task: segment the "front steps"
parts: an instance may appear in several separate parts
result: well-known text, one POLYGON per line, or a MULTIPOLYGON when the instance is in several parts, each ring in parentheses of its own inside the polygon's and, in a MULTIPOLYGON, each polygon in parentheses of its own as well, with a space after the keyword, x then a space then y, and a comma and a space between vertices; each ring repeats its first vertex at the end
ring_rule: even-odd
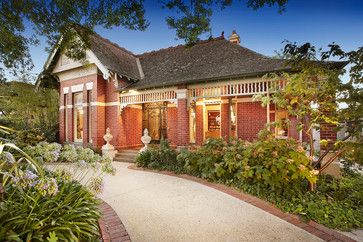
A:
POLYGON ((113 160, 113 161, 122 162, 130 162, 134 163, 137 156, 139 152, 139 150, 128 149, 126 150, 121 150, 117 153, 116 154, 114 159, 113 160))

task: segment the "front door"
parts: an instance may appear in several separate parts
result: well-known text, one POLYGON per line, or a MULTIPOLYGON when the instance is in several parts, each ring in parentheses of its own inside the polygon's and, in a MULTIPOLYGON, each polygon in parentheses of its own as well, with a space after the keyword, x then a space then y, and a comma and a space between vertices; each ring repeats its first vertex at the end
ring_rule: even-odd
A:
POLYGON ((167 139, 167 125, 166 116, 167 118, 166 107, 167 107, 165 102, 158 102, 156 103, 149 103, 143 104, 143 131, 146 127, 148 129, 150 137, 151 137, 153 143, 158 143, 161 138, 167 139))

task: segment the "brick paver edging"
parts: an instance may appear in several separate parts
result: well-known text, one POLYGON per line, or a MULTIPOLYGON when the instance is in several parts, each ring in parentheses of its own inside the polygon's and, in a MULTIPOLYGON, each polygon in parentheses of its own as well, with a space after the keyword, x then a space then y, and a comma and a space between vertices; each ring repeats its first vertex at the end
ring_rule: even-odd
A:
POLYGON ((193 181, 207 186, 230 195, 241 200, 259 208, 290 223, 326 241, 335 242, 355 242, 357 241, 351 238, 332 229, 326 227, 313 221, 306 223, 302 221, 299 216, 283 212, 272 204, 256 197, 243 192, 239 191, 232 187, 221 184, 209 182, 201 178, 196 177, 184 174, 176 174, 172 172, 168 171, 161 171, 153 170, 142 168, 133 164, 128 167, 129 169, 138 170, 157 173, 181 178, 193 181))
POLYGON ((131 242, 131 240, 125 228, 125 227, 116 213, 110 205, 103 201, 102 202, 99 206, 100 209, 102 213, 102 216, 100 220, 99 218, 99 226, 101 234, 102 240, 104 242, 109 242, 113 241, 122 242, 131 242))

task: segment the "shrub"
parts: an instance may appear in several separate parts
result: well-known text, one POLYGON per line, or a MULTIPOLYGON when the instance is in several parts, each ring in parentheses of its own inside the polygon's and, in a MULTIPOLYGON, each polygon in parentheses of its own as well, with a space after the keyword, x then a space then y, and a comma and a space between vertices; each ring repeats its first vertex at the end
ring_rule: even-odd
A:
POLYGON ((62 146, 57 143, 53 143, 41 142, 34 146, 27 146, 24 150, 25 152, 33 158, 42 162, 56 162, 59 160, 61 152, 62 146))
POLYGON ((113 161, 109 158, 101 156, 93 151, 91 148, 76 147, 71 144, 67 144, 63 146, 57 143, 40 142, 40 143, 34 146, 28 146, 23 150, 27 153, 33 158, 41 162, 47 162, 45 163, 54 162, 73 162, 83 161, 89 163, 93 163, 98 162, 105 163, 113 161))
POLYGON ((171 148, 169 143, 167 139, 162 139, 160 142, 160 147, 150 148, 149 149, 140 153, 136 159, 136 163, 138 166, 151 168, 156 169, 161 169, 161 170, 165 169, 172 170, 176 172, 180 172, 182 171, 182 167, 177 159, 177 152, 173 149, 171 148))
POLYGON ((75 146, 70 144, 67 144, 63 146, 62 151, 60 155, 60 161, 63 162, 76 162, 78 160, 78 156, 77 151, 75 146))
MULTIPOLYGON (((294 139, 277 139, 270 137, 263 137, 252 143, 248 143, 244 145, 244 149, 241 155, 235 154, 235 158, 230 163, 236 161, 240 164, 240 169, 237 175, 238 179, 240 179, 244 182, 252 184, 257 183, 262 187, 277 192, 281 192, 287 189, 301 189, 301 185, 305 179, 310 182, 315 182, 317 178, 317 173, 310 165, 310 161, 306 155, 304 150, 294 139)), ((225 157, 226 162, 230 162, 227 155, 225 157)))
POLYGON ((184 151, 184 153, 180 154, 179 159, 180 163, 183 158, 185 162, 185 171, 189 173, 194 174, 207 179, 216 180, 217 177, 216 172, 216 168, 219 164, 223 162, 223 156, 226 150, 227 143, 222 139, 207 139, 201 148, 194 152, 190 152, 184 151))
POLYGON ((37 145, 38 143, 46 140, 46 138, 42 131, 38 128, 33 128, 29 129, 20 129, 17 131, 13 132, 8 135, 8 139, 12 140, 18 146, 22 148, 23 148, 30 145, 31 146, 37 145))

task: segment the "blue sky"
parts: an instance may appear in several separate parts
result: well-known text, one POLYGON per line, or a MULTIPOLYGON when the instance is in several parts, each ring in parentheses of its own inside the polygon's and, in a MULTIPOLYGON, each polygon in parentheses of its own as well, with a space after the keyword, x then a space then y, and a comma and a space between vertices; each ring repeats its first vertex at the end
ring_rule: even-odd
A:
MULTIPOLYGON (((275 51, 279 51, 283 46, 282 41, 287 40, 300 43, 309 42, 318 47, 324 47, 333 42, 341 45, 344 50, 352 50, 363 45, 363 0, 289 0, 285 13, 279 14, 276 7, 268 7, 255 11, 246 7, 245 1, 235 1, 234 5, 223 10, 215 8, 212 20, 212 35, 217 38, 223 30, 227 38, 234 29, 241 36, 241 45, 263 54, 270 56, 275 55, 275 51)), ((145 0, 146 17, 151 24, 146 31, 130 31, 120 27, 111 29, 96 28, 96 32, 123 47, 137 54, 180 44, 184 41, 175 39, 175 31, 168 28, 164 18, 170 14, 169 10, 161 9, 158 0, 152 1, 145 0)), ((45 49, 45 41, 41 41, 40 45, 31 48, 31 54, 35 66, 33 72, 39 74, 48 55, 45 49)))

